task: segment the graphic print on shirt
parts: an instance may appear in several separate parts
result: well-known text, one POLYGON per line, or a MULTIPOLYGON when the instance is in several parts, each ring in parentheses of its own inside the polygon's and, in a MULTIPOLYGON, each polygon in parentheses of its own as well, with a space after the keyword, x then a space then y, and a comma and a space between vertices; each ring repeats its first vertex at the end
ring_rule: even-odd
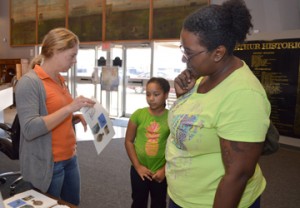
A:
POLYGON ((196 119, 200 117, 193 115, 182 114, 180 115, 175 116, 174 121, 172 128, 177 130, 175 132, 176 135, 173 135, 173 138, 175 138, 173 142, 179 149, 186 150, 184 143, 187 140, 192 140, 194 136, 199 130, 199 128, 202 128, 204 122, 201 120, 196 119))
POLYGON ((158 140, 160 135, 159 131, 160 129, 160 125, 156 121, 152 121, 148 127, 146 129, 146 135, 145 135, 148 140, 147 141, 145 147, 146 154, 149 156, 156 156, 158 152, 159 147, 158 140))

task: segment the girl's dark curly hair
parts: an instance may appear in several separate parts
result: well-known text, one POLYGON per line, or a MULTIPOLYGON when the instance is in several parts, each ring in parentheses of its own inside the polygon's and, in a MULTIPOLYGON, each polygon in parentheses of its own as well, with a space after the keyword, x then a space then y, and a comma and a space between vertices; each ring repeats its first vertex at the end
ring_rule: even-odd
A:
POLYGON ((168 81, 164 78, 160 77, 153 77, 149 79, 147 83, 147 85, 151 83, 156 83, 160 86, 164 93, 169 93, 170 89, 170 85, 168 81))
POLYGON ((251 22, 252 17, 249 10, 246 6, 244 0, 229 0, 220 5, 211 5, 201 8, 190 15, 186 18, 183 24, 183 29, 193 33, 199 37, 199 43, 207 47, 208 51, 211 51, 217 48, 218 46, 223 45, 227 48, 228 54, 232 54, 236 44, 241 43, 246 39, 246 35, 250 32, 250 30, 253 26, 251 22))

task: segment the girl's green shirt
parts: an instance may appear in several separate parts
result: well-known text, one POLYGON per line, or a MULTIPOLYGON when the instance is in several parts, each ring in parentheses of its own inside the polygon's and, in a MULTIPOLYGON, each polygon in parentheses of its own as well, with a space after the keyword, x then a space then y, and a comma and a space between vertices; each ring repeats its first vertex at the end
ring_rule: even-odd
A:
POLYGON ((165 165, 165 152, 166 142, 170 132, 167 121, 168 115, 168 110, 166 109, 164 113, 160 116, 154 116, 149 113, 148 107, 147 107, 136 110, 131 116, 130 121, 137 125, 137 129, 136 136, 134 143, 136 153, 140 163, 152 171, 153 173, 165 165))

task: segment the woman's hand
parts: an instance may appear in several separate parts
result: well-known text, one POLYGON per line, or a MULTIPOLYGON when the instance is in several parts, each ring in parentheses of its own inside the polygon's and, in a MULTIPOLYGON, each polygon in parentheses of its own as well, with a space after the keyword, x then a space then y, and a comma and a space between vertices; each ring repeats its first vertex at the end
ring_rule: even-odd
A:
MULTIPOLYGON (((79 110, 83 107, 93 107, 93 106, 95 103, 96 102, 92 100, 84 97, 82 96, 78 96, 80 97, 75 98, 72 103, 60 109, 53 113, 43 116, 44 121, 49 131, 53 129, 62 122, 63 122, 66 117, 70 116, 70 114, 79 110)), ((82 120, 83 119, 79 120, 82 121, 82 120)))
POLYGON ((87 124, 82 114, 74 114, 73 117, 73 124, 77 124, 77 123, 81 122, 84 128, 85 133, 87 129, 87 124))
POLYGON ((193 76, 190 70, 186 69, 183 71, 175 78, 174 83, 174 87, 176 92, 176 96, 179 97, 181 96, 193 88, 196 82, 196 80, 193 76))
POLYGON ((96 102, 91 99, 81 96, 80 96, 76 98, 75 98, 71 104, 69 104, 69 108, 71 112, 75 112, 80 110, 83 107, 93 107, 95 103, 96 102))

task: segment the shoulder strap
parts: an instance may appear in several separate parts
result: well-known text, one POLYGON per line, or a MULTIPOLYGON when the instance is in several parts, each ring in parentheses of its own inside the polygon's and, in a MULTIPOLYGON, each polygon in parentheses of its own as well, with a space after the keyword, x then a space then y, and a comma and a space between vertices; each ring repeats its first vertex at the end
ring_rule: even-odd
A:
POLYGON ((11 129, 12 130, 11 134, 12 146, 15 157, 17 160, 19 157, 19 150, 20 138, 20 134, 21 130, 19 120, 17 113, 12 124, 11 129))

